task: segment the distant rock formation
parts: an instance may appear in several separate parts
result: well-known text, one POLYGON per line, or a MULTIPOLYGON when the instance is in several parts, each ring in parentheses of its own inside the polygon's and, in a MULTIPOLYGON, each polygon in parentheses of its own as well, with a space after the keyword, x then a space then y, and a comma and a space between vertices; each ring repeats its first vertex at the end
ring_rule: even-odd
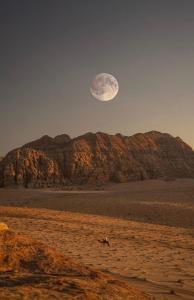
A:
POLYGON ((110 181, 115 182, 124 182, 137 180, 154 179, 162 178, 166 180, 174 178, 194 178, 194 152, 190 146, 185 143, 178 137, 175 138, 168 134, 155 131, 151 131, 143 134, 141 133, 128 137, 120 134, 110 135, 103 133, 89 133, 72 139, 66 134, 52 138, 48 136, 44 136, 38 140, 34 141, 8 153, 0 163, 0 187, 4 186, 21 185, 27 187, 61 186, 71 184, 75 185, 90 184, 103 184, 110 181))
POLYGON ((56 161, 49 158, 47 154, 41 151, 36 150, 24 147, 10 152, 0 164, 0 185, 5 186, 22 185, 26 187, 37 187, 41 186, 58 185, 63 183, 59 181, 63 178, 63 174, 60 171, 59 167, 56 161))
POLYGON ((27 236, 20 233, 16 233, 10 230, 0 231, 0 291, 1 299, 35 299, 40 300, 45 299, 70 299, 68 300, 89 299, 110 299, 115 300, 122 299, 151 300, 151 297, 141 292, 136 288, 125 282, 121 282, 117 277, 110 276, 83 266, 75 262, 70 258, 43 244, 32 239, 27 236))

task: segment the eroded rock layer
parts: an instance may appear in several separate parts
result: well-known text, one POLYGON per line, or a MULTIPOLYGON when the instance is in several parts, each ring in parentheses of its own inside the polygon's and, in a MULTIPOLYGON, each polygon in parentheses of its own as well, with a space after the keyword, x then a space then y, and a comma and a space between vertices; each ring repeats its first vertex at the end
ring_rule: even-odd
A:
POLYGON ((103 133, 88 133, 79 137, 72 139, 66 134, 52 138, 46 135, 40 139, 27 144, 18 149, 9 152, 0 163, 0 186, 5 186, 20 185, 28 187, 60 186, 70 184, 80 185, 85 184, 102 184, 110 181, 115 182, 125 182, 135 180, 153 179, 162 178, 166 179, 183 178, 194 178, 194 152, 190 146, 185 143, 178 137, 175 138, 168 134, 154 131, 143 134, 139 133, 130 137, 119 134, 114 135, 110 135, 103 133))

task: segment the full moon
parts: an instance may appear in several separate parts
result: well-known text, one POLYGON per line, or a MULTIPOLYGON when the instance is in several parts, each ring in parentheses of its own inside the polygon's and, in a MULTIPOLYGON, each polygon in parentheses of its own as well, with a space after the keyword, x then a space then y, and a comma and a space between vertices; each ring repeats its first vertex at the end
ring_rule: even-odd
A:
POLYGON ((119 88, 118 82, 116 78, 110 74, 106 73, 101 73, 97 75, 96 75, 91 85, 90 90, 92 95, 97 99, 103 101, 108 101, 113 99, 117 95, 119 88))

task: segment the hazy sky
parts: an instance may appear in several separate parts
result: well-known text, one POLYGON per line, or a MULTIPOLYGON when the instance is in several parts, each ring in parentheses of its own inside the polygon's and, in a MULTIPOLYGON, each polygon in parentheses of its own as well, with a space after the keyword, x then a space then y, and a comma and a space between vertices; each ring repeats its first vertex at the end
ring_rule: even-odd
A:
POLYGON ((53 136, 64 133, 76 136, 89 131, 101 131, 109 133, 115 133, 120 132, 126 135, 153 130, 168 132, 183 139, 194 148, 194 0, 47 0, 0 0, 0 155, 4 155, 8 151, 29 141, 46 134, 53 136), (89 90, 92 79, 96 74, 103 72, 112 73, 118 80, 120 89, 116 98, 109 102, 100 102, 92 97, 89 90))

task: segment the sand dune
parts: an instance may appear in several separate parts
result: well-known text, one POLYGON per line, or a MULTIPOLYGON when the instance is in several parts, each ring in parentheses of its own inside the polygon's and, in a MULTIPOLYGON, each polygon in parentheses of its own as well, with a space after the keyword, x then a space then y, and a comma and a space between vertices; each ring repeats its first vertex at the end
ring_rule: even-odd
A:
POLYGON ((45 243, 72 257, 78 262, 110 274, 115 274, 126 281, 138 286, 143 291, 153 294, 156 299, 194 299, 194 179, 184 179, 167 182, 156 180, 105 186, 105 191, 98 192, 88 191, 69 191, 9 189, 0 189, 0 221, 6 223, 13 229, 29 234, 36 239, 45 243), (103 247, 97 240, 109 236, 111 247, 103 247))
POLYGON ((72 257, 77 261, 86 265, 111 274, 117 274, 119 278, 125 280, 133 285, 140 287, 142 291, 150 293, 154 295, 156 299, 193 299, 194 291, 194 230, 190 228, 179 228, 149 224, 100 216, 93 216, 84 214, 54 211, 43 209, 15 208, 4 207, 0 207, 0 217, 1 221, 7 223, 9 227, 30 235, 37 240, 45 243, 72 257), (106 236, 110 238, 111 247, 103 247, 97 240, 106 236))
POLYGON ((27 299, 38 299, 36 300, 48 299, 89 300, 100 299, 104 300, 113 299, 117 300, 121 299, 132 300, 151 300, 151 298, 140 291, 136 288, 123 281, 118 280, 115 276, 111 276, 76 263, 70 258, 52 248, 48 247, 44 244, 32 239, 28 236, 7 229, 0 231, 0 299, 4 300, 27 299))

